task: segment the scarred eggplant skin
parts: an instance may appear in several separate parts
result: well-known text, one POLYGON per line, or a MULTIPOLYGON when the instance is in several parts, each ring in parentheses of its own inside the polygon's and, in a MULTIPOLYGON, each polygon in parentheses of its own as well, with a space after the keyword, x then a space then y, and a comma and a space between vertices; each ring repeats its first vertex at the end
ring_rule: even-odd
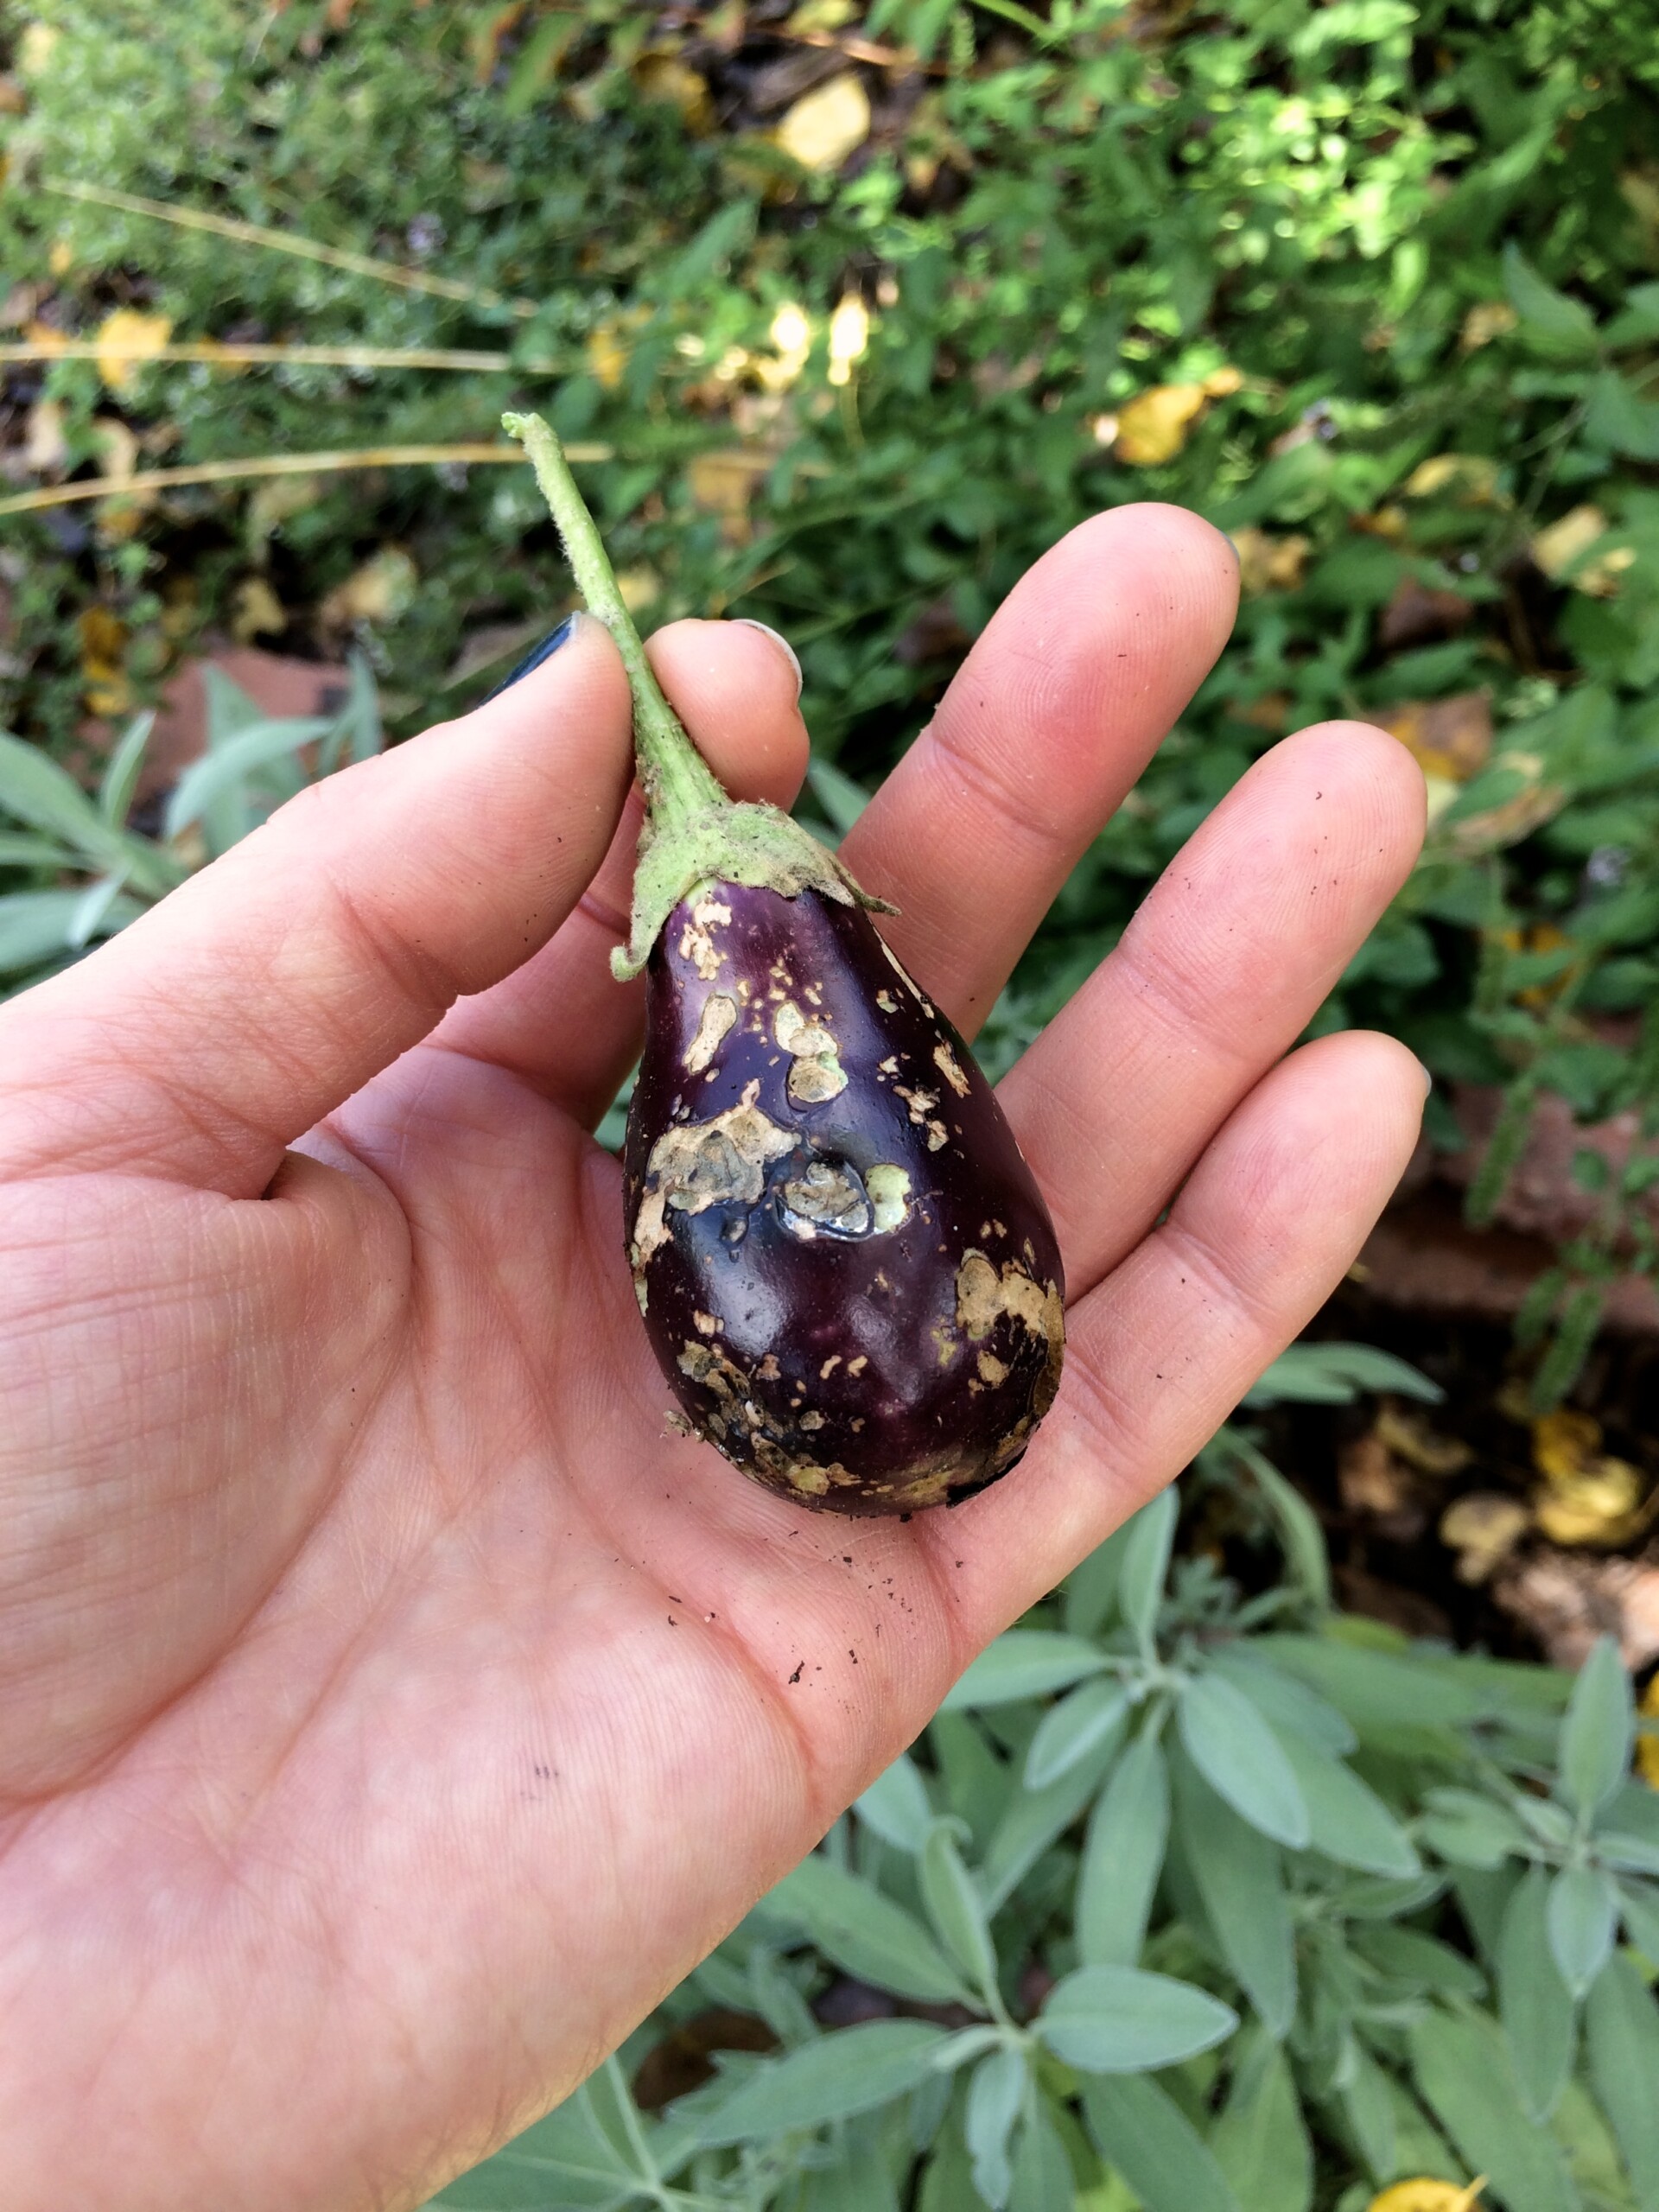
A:
POLYGON ((863 910, 808 889, 793 895, 721 881, 674 909, 648 961, 647 1044, 631 1106, 625 1162, 626 1246, 638 1298, 654 1351, 692 1427, 749 1476, 804 1506, 857 1515, 904 1513, 972 1495, 1014 1466, 1057 1393, 1064 1347, 1063 1270, 1049 1213, 989 1086, 955 1030, 899 964, 863 910))

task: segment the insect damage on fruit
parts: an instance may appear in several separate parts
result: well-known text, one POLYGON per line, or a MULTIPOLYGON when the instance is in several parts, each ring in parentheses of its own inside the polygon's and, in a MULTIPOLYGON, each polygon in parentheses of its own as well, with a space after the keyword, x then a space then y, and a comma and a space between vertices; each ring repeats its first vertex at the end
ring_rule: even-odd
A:
POLYGON ((645 809, 630 942, 617 972, 647 974, 647 1040, 629 1112, 625 1161, 626 1244, 637 1301, 658 1360, 693 1429, 754 1479, 804 1505, 853 1514, 905 1513, 972 1496, 1017 1463, 1058 1391, 1064 1350, 1063 1274, 1048 1211, 988 1084, 960 1038, 879 937, 867 910, 875 905, 810 834, 771 807, 734 804, 716 784, 658 689, 556 439, 535 416, 505 422, 529 447, 589 609, 612 630, 628 670, 645 809))

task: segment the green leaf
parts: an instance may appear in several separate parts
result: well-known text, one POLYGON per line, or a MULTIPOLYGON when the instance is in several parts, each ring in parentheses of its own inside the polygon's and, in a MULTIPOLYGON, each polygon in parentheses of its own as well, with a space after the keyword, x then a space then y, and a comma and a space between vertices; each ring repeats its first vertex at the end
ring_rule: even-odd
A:
POLYGON ((1003 1632, 974 1661, 948 1692, 939 1709, 945 1712, 994 1707, 1034 1698, 1069 1686, 1104 1669, 1107 1662, 1099 1649, 1088 1640, 1055 1631, 1016 1629, 1003 1632))
POLYGON ((1659 1877, 1659 1844, 1646 1838, 1630 1835, 1613 1827, 1597 1828, 1592 1840, 1594 1853, 1599 1861, 1618 1871, 1659 1877))
POLYGON ((1179 1498, 1173 1486, 1166 1489, 1137 1512, 1129 1523, 1118 1580, 1117 1600, 1120 1615, 1144 1651, 1151 1649, 1179 1514, 1179 1498))
POLYGON ((1549 1879, 1541 1866, 1528 1869, 1515 1890, 1504 1916, 1497 1962, 1499 2010, 1521 2097, 1533 2120, 1544 2120, 1554 2107, 1571 2068, 1575 2036, 1573 1998, 1555 1961, 1548 1930, 1549 1879))
POLYGON ((659 298, 670 302, 683 297, 696 289, 749 244, 754 235, 757 209, 753 201, 740 199, 719 209, 702 226, 685 248, 663 270, 657 289, 659 298))
MULTIPOLYGON (((19 973, 72 949, 72 932, 83 910, 86 893, 79 889, 16 893, 0 896, 0 973, 19 973)), ((105 934, 111 934, 136 918, 143 909, 130 898, 116 896, 103 912, 99 924, 105 934)))
POLYGON ((1208 1656, 1208 1665, 1247 1695, 1281 1738, 1294 1734, 1331 1757, 1344 1757, 1357 1748, 1357 1734, 1343 1714, 1300 1680, 1262 1659, 1249 1643, 1222 1646, 1208 1656))
POLYGON ((1124 1523, 1091 1553, 1067 1577, 1062 1589, 1062 1613, 1064 1626, 1069 1632, 1085 1637, 1094 1635, 1112 1613, 1116 1605, 1120 1572, 1133 1521, 1124 1523))
POLYGON ((1550 1954, 1574 2000, 1581 2000, 1611 1954, 1618 1923, 1618 1896, 1611 1877, 1599 1867, 1570 1864, 1558 1871, 1551 1882, 1546 1913, 1550 1954))
POLYGON ((1128 1692, 1119 1681, 1097 1679, 1084 1682, 1044 1715, 1028 1748, 1023 1777, 1026 1789, 1038 1789, 1059 1778, 1095 1749, 1123 1729, 1128 1710, 1128 1692))
MULTIPOLYGON (((224 801, 233 802, 238 819, 251 826, 251 818, 242 795, 246 782, 257 771, 290 756, 327 731, 328 722, 317 717, 264 718, 246 725, 190 765, 181 775, 168 800, 164 825, 167 837, 175 837, 192 823, 211 818, 224 801)), ((216 852, 224 849, 215 838, 209 838, 216 852)))
POLYGON ((97 805, 99 814, 112 830, 123 832, 156 717, 153 710, 135 715, 108 757, 101 781, 97 805))
POLYGON ((1276 1737, 1290 1764, 1309 1813, 1312 1847, 1337 1862, 1388 1878, 1410 1878, 1421 1872, 1421 1862, 1407 1834, 1381 1799, 1351 1770, 1296 1735, 1275 1730, 1276 1737))
POLYGON ((1349 2068, 1339 2091, 1343 2110, 1358 2150, 1372 2177, 1380 2187, 1395 2177, 1397 2133, 1395 2101, 1389 2078, 1365 2050, 1355 2044, 1349 2068))
POLYGON ((1167 1765, 1156 1733, 1147 1728, 1129 1745, 1116 1764, 1091 1814, 1077 1888, 1075 1912, 1077 1953, 1085 1965, 1134 1966, 1139 1959, 1166 1847, 1170 1808, 1167 1765))
POLYGON ((698 2121, 698 2139, 707 2146, 768 2141, 783 2133, 876 2108, 905 2095, 931 2071, 934 2056, 948 2039, 944 2030, 910 2020, 880 2020, 836 2031, 757 2068, 698 2121))
POLYGON ((1246 1406, 1265 1408, 1281 1402, 1343 1404, 1352 1402, 1363 1391, 1388 1391, 1436 1404, 1445 1395, 1440 1387, 1402 1359, 1376 1347, 1362 1344, 1298 1342, 1291 1345, 1267 1368, 1243 1400, 1246 1406))
POLYGON ((1243 1986, 1271 2035, 1281 2038, 1288 2031, 1295 2012, 1297 1986, 1294 1934, 1276 1847, 1221 1799, 1185 1758, 1172 1760, 1176 1836, 1222 1955, 1243 1986))
POLYGON ((1620 1788, 1629 1770, 1635 1733, 1635 1710, 1630 1680, 1613 1638, 1605 1635, 1597 1640, 1576 1679, 1562 1727, 1560 1752, 1560 1787, 1566 1802, 1586 1821, 1620 1788))
POLYGON ((836 1967, 873 1986, 925 2003, 975 2003, 974 1995, 912 1915, 867 1882, 816 1854, 805 1859, 766 1895, 766 1909, 795 1923, 836 1967))
POLYGON ((908 1754, 901 1753, 855 1802, 854 1808, 867 1827, 896 1848, 910 1853, 920 1852, 936 1818, 923 1777, 908 1754))
POLYGON ((1145 2076, 1093 2076, 1082 2082, 1081 2098, 1089 2128, 1103 2158, 1124 2177, 1147 2212, 1241 2212, 1239 2202, 1213 2154, 1166 2092, 1145 2076))
POLYGON ((1382 1923, 1354 1928, 1349 1939, 1355 1951, 1391 1977, 1440 1995, 1478 2000, 1485 1994, 1485 1977, 1472 1961, 1437 1938, 1414 1928, 1382 1923))
POLYGON ((1223 2041, 1238 2026, 1237 2014, 1206 1992, 1172 1978, 1124 1967, 1102 1966, 1078 1968, 1058 1982, 1034 2025, 1035 2032, 1057 2056, 1084 2070, 1110 2073, 1148 2071, 1175 2064, 1223 2041))
POLYGON ((1426 1792, 1427 1814, 1420 1824, 1424 1838, 1440 1856, 1459 1866, 1489 1871, 1501 1867, 1510 1856, 1524 1852, 1529 1845, 1526 1832, 1505 1808, 1476 1792, 1448 1787, 1426 1792))
POLYGON ((1659 1967, 1659 1892, 1646 1884, 1621 1879, 1618 1885, 1622 1921, 1627 1936, 1632 1945, 1659 1967))
POLYGON ((1584 358, 1596 352, 1597 338, 1594 319, 1586 306, 1548 284, 1529 264, 1512 241, 1503 248, 1504 286, 1525 332, 1542 351, 1568 358, 1584 358))
POLYGON ((1009 2152, 1014 2125, 1028 2093, 1029 2074, 1025 2054, 1019 2047, 1006 2044, 982 2058, 973 2071, 964 2109, 963 2133, 971 2161, 974 2185, 985 2202, 997 2212, 1007 2203, 1014 2176, 1009 2152))
POLYGON ((997 1911, 1032 1866, 1055 1840, 1077 1820, 1094 1794, 1115 1753, 1116 1745, 1108 1738, 1057 1780, 1037 1790, 1016 1790, 985 1852, 980 1876, 988 1910, 997 1911))
MULTIPOLYGON (((1046 2098, 1037 2098, 1020 2130, 1016 2142, 1009 2212, 1072 2212, 1077 2197, 1071 2163, 1046 2098)), ((1076 2133, 1076 2122, 1067 2120, 1076 2133)))
POLYGON ((39 748, 0 730, 0 807, 31 827, 62 842, 92 870, 130 874, 144 888, 158 894, 175 880, 162 858, 110 824, 67 772, 39 748))
POLYGON ((1200 1458, 1213 1452, 1244 1466, 1254 1478, 1277 1529, 1291 1586, 1301 1592, 1318 1612, 1328 1611, 1331 1602, 1329 1560, 1322 1528, 1306 1498, 1246 1437, 1225 1424, 1200 1458))
POLYGON ((1478 2016, 1457 2018, 1433 2010, 1412 2024, 1408 2033, 1411 2060, 1417 2090, 1442 2124, 1470 2171, 1491 2177, 1491 2193, 1510 2212, 1578 2212, 1577 2201, 1557 2146, 1547 2131, 1535 2124, 1519 2101, 1498 2035, 1478 2016))
POLYGON ((831 762, 816 755, 808 762, 807 784, 838 836, 845 836, 859 819, 869 802, 870 793, 831 762))
POLYGON ((1313 2153, 1292 2075, 1281 2047, 1257 2027, 1240 2037, 1238 2059, 1225 2106, 1211 2135, 1211 2146, 1239 2202, 1253 2212, 1310 2212, 1313 2189, 1313 2153))
POLYGON ((1585 2017, 1589 2070, 1595 2093, 1612 2127, 1642 2212, 1659 2212, 1659 2005, 1629 1955, 1620 1952, 1611 1958, 1588 1995, 1585 2017))
POLYGON ((1304 1849, 1311 1840, 1310 1813, 1292 1764, 1274 1732, 1248 1698, 1224 1676, 1208 1669, 1188 1678, 1179 1694, 1178 1716, 1181 1742, 1189 1757, 1215 1789, 1251 1825, 1290 1848, 1304 1849))
POLYGON ((1659 405, 1638 395, 1624 378, 1609 369, 1592 379, 1586 410, 1583 432, 1587 443, 1643 461, 1659 460, 1659 405))
POLYGON ((996 1957, 986 1908, 979 1889, 962 1860, 953 1832, 954 1822, 948 1819, 934 1822, 919 1858, 918 1878, 924 1903, 946 1950, 975 1988, 988 1994, 996 1990, 996 1957))

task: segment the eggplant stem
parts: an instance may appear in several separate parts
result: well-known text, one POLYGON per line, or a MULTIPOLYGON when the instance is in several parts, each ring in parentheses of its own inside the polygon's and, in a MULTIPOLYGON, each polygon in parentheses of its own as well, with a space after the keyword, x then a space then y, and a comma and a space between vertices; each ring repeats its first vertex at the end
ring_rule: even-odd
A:
POLYGON ((652 833, 674 830, 699 815, 732 804, 666 699, 648 663, 639 635, 624 601, 595 524, 573 476, 557 436, 540 415, 505 414, 503 428, 524 445, 563 542, 564 550, 586 608, 609 631, 623 659, 632 695, 634 747, 652 833))

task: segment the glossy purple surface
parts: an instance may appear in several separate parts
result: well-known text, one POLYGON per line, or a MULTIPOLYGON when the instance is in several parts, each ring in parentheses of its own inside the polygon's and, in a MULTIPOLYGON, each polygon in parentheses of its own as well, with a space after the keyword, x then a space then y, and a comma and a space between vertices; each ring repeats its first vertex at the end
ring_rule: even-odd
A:
POLYGON ((1063 1351, 1063 1273, 1048 1212, 992 1092, 960 1038, 889 954, 865 911, 824 898, 722 884, 675 909, 648 963, 648 1039, 630 1114, 626 1154, 627 1248, 646 1327, 662 1368, 693 1427, 747 1474, 803 1504, 858 1515, 906 1511, 971 1494, 1013 1466, 1054 1396, 1063 1351))

